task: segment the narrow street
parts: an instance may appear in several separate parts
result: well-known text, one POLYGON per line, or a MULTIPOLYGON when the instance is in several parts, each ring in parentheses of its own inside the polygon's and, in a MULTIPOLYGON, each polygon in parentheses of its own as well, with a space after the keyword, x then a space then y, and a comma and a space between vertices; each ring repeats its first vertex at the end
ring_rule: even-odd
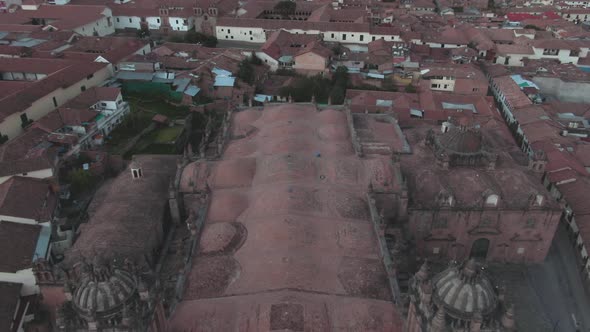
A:
POLYGON ((551 321, 552 331, 566 332, 583 331, 590 331, 590 296, 583 286, 574 250, 569 240, 565 227, 561 224, 556 234, 548 255, 543 264, 527 267, 527 276, 532 287, 543 307, 547 318, 551 321))

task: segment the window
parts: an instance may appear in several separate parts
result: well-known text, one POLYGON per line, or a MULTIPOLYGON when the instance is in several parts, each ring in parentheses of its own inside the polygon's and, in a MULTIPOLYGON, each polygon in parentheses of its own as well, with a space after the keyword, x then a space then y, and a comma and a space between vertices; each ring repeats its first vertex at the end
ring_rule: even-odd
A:
POLYGON ((228 34, 231 33, 230 29, 227 30, 228 34))
POLYGON ((142 177, 142 170, 140 169, 132 169, 132 175, 133 179, 136 179, 142 177))
POLYGON ((473 87, 472 92, 477 92, 480 90, 478 88, 474 88, 473 87))
POLYGON ((372 38, 372 41, 375 41, 376 39, 376 37, 374 35, 372 38))
POLYGON ((120 21, 119 17, 116 18, 117 23, 121 22, 120 21))
POLYGON ((24 113, 20 115, 21 123, 24 125, 26 125, 29 121, 28 117, 26 113, 24 113))
POLYGON ((83 93, 86 89, 86 86, 84 85, 83 84, 80 88, 83 93))
POLYGON ((160 22, 160 18, 157 18, 156 21, 159 25, 160 22))
POLYGON ((53 97, 53 101, 54 107, 57 107, 58 105, 56 98, 57 97, 53 97))
POLYGON ((347 35, 345 34, 342 35, 342 40, 346 40, 347 35))
POLYGON ((360 35, 359 39, 360 41, 364 41, 364 35, 360 35))
POLYGON ((179 20, 176 20, 176 24, 179 24, 179 20))
POLYGON ((486 205, 491 206, 497 206, 499 200, 499 196, 494 194, 490 194, 492 195, 487 196, 486 201, 486 205))
POLYGON ((252 30, 250 30, 249 33, 249 35, 252 35, 252 30))
POLYGON ((437 88, 440 86, 437 84, 433 84, 432 83, 431 88, 437 88))
POLYGON ((442 217, 433 221, 432 228, 435 229, 443 229, 448 227, 448 223, 447 218, 442 217))
POLYGON ((132 23, 132 18, 129 18, 129 23, 132 23))
POLYGON ((447 89, 448 87, 448 85, 446 84, 444 84, 444 89, 447 89))
POLYGON ((188 24, 188 22, 185 18, 185 20, 183 20, 183 24, 186 25, 188 24))
POLYGON ((331 38, 335 38, 335 37, 334 33, 331 33, 331 38))

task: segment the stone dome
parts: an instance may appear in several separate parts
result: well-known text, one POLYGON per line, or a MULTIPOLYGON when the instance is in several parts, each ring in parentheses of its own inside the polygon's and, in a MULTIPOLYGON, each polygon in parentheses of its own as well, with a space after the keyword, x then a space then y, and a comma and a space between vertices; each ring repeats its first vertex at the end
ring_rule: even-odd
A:
POLYGON ((99 317, 104 317, 118 312, 123 309, 124 305, 129 303, 137 292, 137 282, 133 275, 127 271, 119 268, 111 267, 97 268, 90 265, 83 274, 77 288, 74 292, 72 299, 75 309, 83 316, 90 317, 94 313, 99 317))
POLYGON ((473 128, 459 127, 451 127, 448 132, 442 134, 437 137, 438 145, 446 150, 450 152, 462 154, 476 154, 482 150, 482 139, 481 132, 473 128))
POLYGON ((445 270, 436 275, 433 280, 434 290, 433 298, 436 305, 443 308, 447 314, 457 319, 468 320, 475 318, 480 315, 484 317, 488 316, 497 308, 498 300, 496 293, 492 284, 479 267, 475 260, 471 259, 462 265, 452 265, 445 270))

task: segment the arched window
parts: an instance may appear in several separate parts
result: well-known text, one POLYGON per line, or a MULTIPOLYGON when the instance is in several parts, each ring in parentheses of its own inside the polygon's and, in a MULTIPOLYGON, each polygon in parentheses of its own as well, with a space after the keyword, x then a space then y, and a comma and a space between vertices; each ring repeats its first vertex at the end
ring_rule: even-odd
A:
POLYGON ((499 196, 495 194, 491 194, 486 197, 486 203, 485 201, 486 206, 498 206, 499 196))

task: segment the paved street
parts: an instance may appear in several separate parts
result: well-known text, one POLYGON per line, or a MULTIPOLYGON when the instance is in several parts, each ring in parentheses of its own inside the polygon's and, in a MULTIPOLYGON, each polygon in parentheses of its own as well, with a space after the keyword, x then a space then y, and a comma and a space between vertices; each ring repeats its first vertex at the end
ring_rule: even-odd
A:
POLYGON ((567 332, 574 331, 590 331, 590 296, 583 287, 574 252, 564 227, 560 227, 554 240, 545 264, 527 267, 527 275, 533 288, 537 294, 548 318, 552 323, 553 331, 567 332), (578 322, 579 326, 577 330, 574 324, 574 319, 578 322))
POLYGON ((488 272, 499 287, 506 287, 505 295, 507 303, 514 305, 517 322, 518 332, 590 332, 590 297, 584 290, 575 259, 575 254, 571 246, 565 229, 561 226, 557 233, 547 258, 543 264, 525 266, 514 264, 490 264, 488 272), (572 313, 579 324, 577 331, 572 313))

